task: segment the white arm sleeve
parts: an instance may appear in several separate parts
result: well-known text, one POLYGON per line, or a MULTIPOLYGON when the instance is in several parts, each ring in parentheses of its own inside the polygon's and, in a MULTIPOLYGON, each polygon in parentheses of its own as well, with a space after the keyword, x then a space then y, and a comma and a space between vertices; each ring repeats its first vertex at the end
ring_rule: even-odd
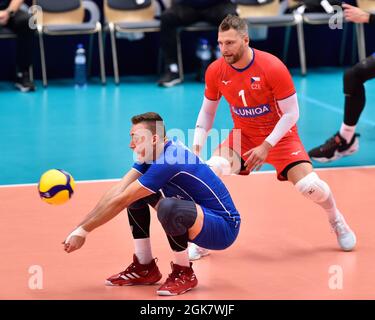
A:
POLYGON ((219 103, 220 100, 213 101, 208 99, 205 96, 197 119, 196 126, 194 133, 193 145, 204 146, 209 131, 211 130, 214 120, 219 103))
POLYGON ((275 127, 269 136, 265 140, 273 146, 275 146, 281 139, 296 123, 299 117, 299 109, 297 95, 296 93, 291 96, 285 99, 277 101, 280 110, 281 110, 282 114, 281 118, 280 118, 275 127))

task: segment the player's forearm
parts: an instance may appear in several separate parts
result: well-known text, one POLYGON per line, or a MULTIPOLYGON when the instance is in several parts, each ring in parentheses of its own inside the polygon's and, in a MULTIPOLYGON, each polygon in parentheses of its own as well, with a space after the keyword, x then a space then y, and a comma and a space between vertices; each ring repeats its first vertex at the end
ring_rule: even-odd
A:
POLYGON ((89 232, 95 229, 113 218, 129 205, 127 196, 123 194, 123 186, 120 184, 114 187, 110 190, 103 196, 95 207, 86 217, 79 225, 89 232))
POLYGON ((20 6, 22 5, 24 1, 22 0, 12 0, 9 5, 7 9, 7 11, 11 11, 15 12, 19 10, 20 6))
POLYGON ((119 187, 120 186, 116 185, 104 194, 104 195, 99 201, 93 210, 78 224, 78 226, 82 226, 90 220, 99 212, 115 197, 119 194, 120 194, 119 187))
POLYGON ((103 203, 95 208, 88 216, 85 223, 82 224, 70 233, 64 242, 65 247, 65 251, 70 252, 80 248, 83 244, 87 235, 92 231, 102 225, 114 218, 116 215, 122 211, 125 205, 126 205, 121 196, 113 197, 108 203, 103 203))
POLYGON ((208 133, 212 128, 216 113, 219 102, 219 100, 215 101, 212 101, 204 97, 204 99, 197 119, 196 126, 194 134, 194 138, 193 145, 196 146, 203 147, 207 138, 208 133))
POLYGON ((275 146, 285 135, 291 128, 295 125, 296 121, 294 117, 287 115, 283 115, 280 119, 271 133, 265 140, 267 142, 272 146, 275 146))
POLYGON ((104 202, 97 206, 89 215, 85 222, 80 225, 85 231, 90 232, 111 220, 121 212, 125 207, 130 204, 121 196, 117 196, 112 198, 108 202, 104 202))
POLYGON ((297 95, 295 94, 287 98, 278 102, 279 107, 283 114, 277 123, 275 127, 269 136, 264 140, 272 146, 275 146, 285 135, 296 123, 299 117, 299 111, 297 95))
POLYGON ((126 189, 129 185, 141 176, 141 174, 132 168, 122 179, 122 180, 117 183, 106 192, 99 201, 95 207, 85 218, 79 225, 80 227, 91 219, 106 206, 113 201, 117 197, 121 195, 126 189))
POLYGON ((118 200, 119 194, 117 190, 114 189, 109 192, 105 194, 95 207, 85 218, 79 225, 81 227, 89 232, 95 229, 115 217, 122 210, 118 200))
POLYGON ((92 213, 90 218, 86 222, 80 226, 88 232, 89 232, 102 225, 115 217, 119 213, 134 202, 140 199, 148 196, 153 193, 150 189, 145 188, 139 181, 135 181, 128 186, 126 188, 122 193, 111 198, 107 202, 103 201, 92 213))

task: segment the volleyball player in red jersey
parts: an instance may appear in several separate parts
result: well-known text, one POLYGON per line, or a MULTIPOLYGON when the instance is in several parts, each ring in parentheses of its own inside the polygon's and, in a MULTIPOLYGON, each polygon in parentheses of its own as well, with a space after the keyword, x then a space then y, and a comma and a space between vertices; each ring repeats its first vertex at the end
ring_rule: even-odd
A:
MULTIPOLYGON (((282 181, 290 181, 301 194, 320 205, 328 214, 328 219, 337 236, 338 243, 344 251, 350 251, 355 247, 356 237, 337 208, 330 187, 313 170, 310 159, 303 146, 298 135, 296 125, 299 115, 299 109, 296 91, 290 73, 284 64, 276 57, 268 53, 249 47, 248 27, 246 21, 236 16, 228 15, 219 26, 218 41, 222 57, 212 63, 206 71, 206 83, 205 94, 200 112, 197 120, 194 138, 193 151, 199 155, 211 128, 221 96, 225 98, 229 104, 234 126, 228 137, 218 148, 207 162, 217 175, 230 174, 248 174, 254 170, 259 170, 264 163, 268 163, 274 166, 277 172, 277 178, 282 181)), ((191 260, 198 259, 208 252, 192 245, 189 250, 191 260)))

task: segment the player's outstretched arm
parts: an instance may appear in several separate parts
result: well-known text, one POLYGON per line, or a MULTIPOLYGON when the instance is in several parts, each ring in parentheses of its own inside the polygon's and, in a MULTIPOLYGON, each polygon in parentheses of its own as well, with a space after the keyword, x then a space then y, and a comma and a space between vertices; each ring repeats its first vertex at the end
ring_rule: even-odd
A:
POLYGON ((137 170, 132 169, 127 172, 123 178, 106 192, 102 197, 96 206, 84 219, 84 220, 79 223, 78 226, 82 225, 90 219, 98 208, 99 207, 107 204, 110 200, 119 195, 133 182, 138 179, 141 175, 137 170))
POLYGON ((82 225, 82 226, 88 233, 100 226, 104 224, 115 217, 119 213, 134 202, 139 199, 143 198, 152 194, 152 192, 141 185, 138 181, 133 181, 124 191, 105 202, 100 206, 94 209, 94 213, 91 218, 82 225))
POLYGON ((102 198, 96 206, 77 228, 71 233, 63 243, 64 245, 64 250, 69 253, 78 249, 84 244, 86 236, 89 232, 111 220, 112 219, 125 208, 135 201, 151 194, 152 192, 140 185, 138 181, 134 181, 141 175, 136 171, 131 169, 121 182, 109 190, 102 198))

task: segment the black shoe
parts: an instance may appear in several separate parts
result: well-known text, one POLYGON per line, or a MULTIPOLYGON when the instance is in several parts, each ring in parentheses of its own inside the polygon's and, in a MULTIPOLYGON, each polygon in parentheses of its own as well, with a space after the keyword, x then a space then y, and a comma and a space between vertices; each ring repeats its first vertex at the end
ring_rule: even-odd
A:
POLYGON ((182 82, 182 79, 180 78, 178 73, 167 71, 158 81, 158 85, 160 86, 167 87, 171 87, 177 84, 182 82))
POLYGON ((329 139, 323 144, 315 148, 311 149, 308 153, 311 158, 319 162, 329 162, 341 158, 341 157, 351 155, 359 150, 359 137, 360 135, 356 133, 348 144, 345 139, 337 132, 334 136, 329 139))
POLYGON ((29 72, 25 71, 26 72, 19 72, 17 73, 15 85, 17 89, 18 89, 22 92, 36 91, 34 90, 36 89, 34 83, 31 79, 29 72))

